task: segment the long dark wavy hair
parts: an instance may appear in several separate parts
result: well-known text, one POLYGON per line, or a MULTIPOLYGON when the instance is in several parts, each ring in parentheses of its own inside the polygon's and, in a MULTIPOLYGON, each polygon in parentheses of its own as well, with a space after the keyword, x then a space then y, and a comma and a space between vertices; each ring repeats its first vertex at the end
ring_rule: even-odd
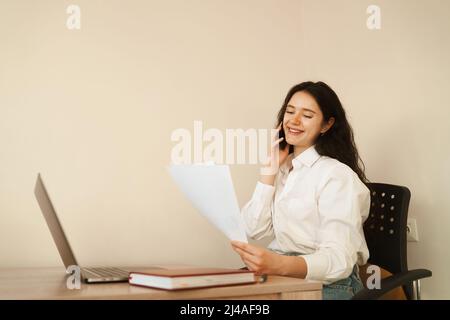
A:
MULTIPOLYGON (((333 116, 335 121, 331 128, 322 135, 319 135, 315 144, 316 151, 321 155, 330 157, 336 159, 350 167, 358 176, 363 183, 367 184, 369 181, 366 177, 364 164, 358 153, 354 138, 353 131, 346 117, 345 111, 337 95, 328 85, 323 82, 313 82, 309 81, 295 85, 290 89, 278 114, 277 119, 277 125, 282 123, 288 103, 293 95, 298 92, 303 91, 311 95, 316 101, 323 114, 325 124, 333 116)), ((290 146, 291 152, 293 151, 292 146, 290 146)), ((279 145, 283 148, 283 145, 279 145)))

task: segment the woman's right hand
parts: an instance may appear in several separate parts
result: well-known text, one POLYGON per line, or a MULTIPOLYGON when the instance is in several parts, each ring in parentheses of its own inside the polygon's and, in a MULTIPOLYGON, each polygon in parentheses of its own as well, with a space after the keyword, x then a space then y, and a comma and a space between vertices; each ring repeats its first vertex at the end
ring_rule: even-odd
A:
POLYGON ((271 140, 270 155, 266 161, 261 168, 261 177, 260 181, 263 183, 273 185, 274 183, 275 177, 278 172, 279 168, 286 160, 289 154, 289 144, 282 150, 279 145, 285 138, 279 138, 279 133, 281 130, 282 123, 276 129, 276 131, 273 135, 271 140))

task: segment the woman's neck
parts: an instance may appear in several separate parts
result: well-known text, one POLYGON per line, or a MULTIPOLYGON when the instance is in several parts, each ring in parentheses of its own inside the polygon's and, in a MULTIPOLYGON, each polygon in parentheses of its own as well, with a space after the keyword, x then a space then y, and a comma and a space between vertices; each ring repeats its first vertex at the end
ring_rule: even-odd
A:
POLYGON ((298 156, 303 152, 312 146, 294 146, 294 158, 298 156))

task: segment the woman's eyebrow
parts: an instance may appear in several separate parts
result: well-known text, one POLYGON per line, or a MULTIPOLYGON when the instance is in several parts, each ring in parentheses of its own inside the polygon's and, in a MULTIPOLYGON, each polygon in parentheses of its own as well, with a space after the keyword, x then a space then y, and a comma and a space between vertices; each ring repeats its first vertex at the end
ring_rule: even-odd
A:
MULTIPOLYGON (((306 108, 301 108, 305 111, 311 112, 315 114, 316 112, 310 109, 306 108)), ((297 109, 295 106, 291 105, 287 105, 287 107, 291 107, 292 108, 297 109)))

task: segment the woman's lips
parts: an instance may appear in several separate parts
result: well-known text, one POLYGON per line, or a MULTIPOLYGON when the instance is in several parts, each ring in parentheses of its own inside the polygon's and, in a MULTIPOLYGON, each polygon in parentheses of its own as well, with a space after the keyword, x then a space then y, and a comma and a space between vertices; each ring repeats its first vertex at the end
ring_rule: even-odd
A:
POLYGON ((303 131, 295 129, 289 128, 288 127, 288 132, 290 135, 297 136, 303 133, 303 131))

